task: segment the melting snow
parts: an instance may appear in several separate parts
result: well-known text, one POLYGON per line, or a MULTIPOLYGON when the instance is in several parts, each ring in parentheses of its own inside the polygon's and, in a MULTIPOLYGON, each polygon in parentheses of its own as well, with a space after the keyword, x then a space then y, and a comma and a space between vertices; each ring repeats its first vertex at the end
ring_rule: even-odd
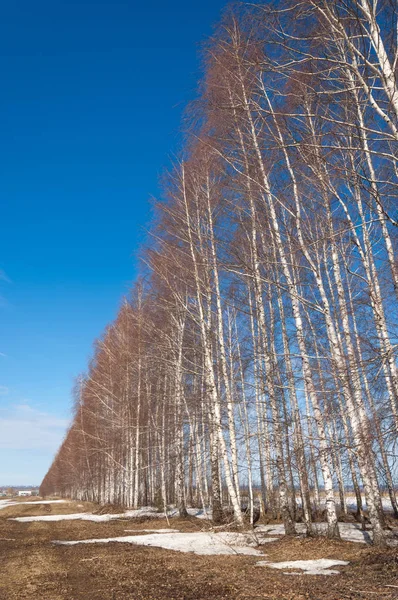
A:
MULTIPOLYGON (((55 515, 57 514, 34 516, 16 517, 10 520, 22 522, 80 520, 90 521, 99 523, 119 519, 150 518, 165 518, 165 512, 159 512, 154 508, 149 506, 138 509, 126 510, 125 512, 116 514, 109 514, 77 513, 55 515)), ((342 540, 359 543, 369 543, 373 540, 373 535, 372 531, 363 531, 360 525, 355 523, 339 523, 339 528, 342 540)), ((255 528, 256 535, 274 535, 283 536, 285 532, 283 524, 272 524, 268 525, 260 525, 255 528)), ((7 500, 0 500, 0 509, 9 506, 28 504, 42 504, 63 503, 68 501, 62 500, 51 500, 37 501, 15 502, 7 500)), ((197 508, 188 508, 188 515, 201 519, 211 519, 211 510, 204 511, 197 508)), ((320 533, 326 533, 327 523, 314 523, 313 526, 320 533)), ((306 530, 305 524, 299 523, 296 528, 298 534, 304 534, 306 530)), ((167 513, 168 517, 174 517, 178 516, 178 510, 172 507, 167 513)), ((389 545, 397 545, 396 540, 391 540, 389 545)), ((160 530, 152 530, 156 533, 160 530)))
MULTIPOLYGON (((357 510, 357 500, 355 495, 349 493, 346 496, 346 504, 348 509, 353 510, 357 510)), ((393 512, 391 503, 390 498, 386 496, 382 496, 381 500, 384 512, 393 512)), ((361 495, 362 501, 362 506, 365 510, 367 508, 366 499, 364 494, 361 495)), ((340 506, 340 497, 336 495, 335 500, 337 506, 340 506)), ((297 506, 302 506, 301 498, 296 498, 296 502, 297 506)), ((325 509, 325 500, 321 498, 320 502, 320 506, 325 509)), ((398 500, 398 496, 396 495, 396 496, 398 500)))
MULTIPOLYGON (((18 517, 11 519, 21 522, 48 521, 79 520, 83 520, 97 522, 107 522, 115 519, 126 518, 151 517, 154 518, 164 518, 164 513, 160 513, 150 506, 135 510, 128 510, 123 513, 113 514, 95 514, 87 512, 88 513, 77 513, 54 515, 44 515, 36 516, 18 517)), ((174 516, 173 514, 168 516, 174 516)))
MULTIPOLYGON (((66 545, 118 542, 157 547, 183 552, 191 552, 201 555, 230 555, 239 554, 255 556, 262 556, 261 552, 255 547, 258 543, 253 535, 241 533, 223 532, 219 533, 201 532, 193 533, 178 533, 154 534, 96 539, 91 539, 76 541, 54 541, 53 544, 66 545)), ((277 538, 269 538, 265 541, 275 541, 277 538)))
MULTIPOLYGON (((370 531, 363 531, 359 524, 347 523, 339 523, 339 529, 342 540, 360 543, 369 543, 373 537, 373 533, 370 531)), ((259 525, 254 531, 273 535, 284 535, 285 532, 283 524, 274 524, 272 525, 259 525)), ((320 533, 324 532, 326 535, 327 523, 313 523, 313 527, 320 533)), ((304 534, 306 530, 305 524, 300 523, 296 525, 296 529, 299 534, 304 534)))
MULTIPOLYGON (((308 575, 328 575, 339 574, 339 571, 331 569, 329 568, 338 565, 344 566, 349 564, 349 561, 344 561, 332 559, 319 559, 317 560, 303 560, 279 562, 274 563, 266 561, 259 561, 255 566, 264 566, 276 569, 299 569, 308 575)), ((299 572, 289 572, 284 574, 299 575, 304 574, 299 572)))
POLYGON ((46 515, 36 516, 31 516, 11 518, 10 520, 21 522, 61 521, 70 520, 84 520, 98 522, 105 522, 125 516, 124 514, 109 514, 97 515, 90 513, 74 513, 72 514, 46 515))
MULTIPOLYGON (((356 497, 351 495, 347 495, 346 497, 346 501, 347 507, 351 510, 356 510, 357 508, 357 502, 356 497)), ((381 500, 382 502, 383 510, 387 512, 392 512, 392 507, 390 499, 388 497, 382 496, 381 500)), ((362 495, 362 504, 364 509, 368 508, 367 507, 366 500, 364 495, 362 495)), ((336 500, 337 504, 338 500, 336 500)))
MULTIPOLYGON (((117 514, 97 514, 87 513, 57 514, 35 516, 15 517, 11 519, 20 522, 47 522, 71 520, 80 520, 96 522, 108 522, 116 519, 145 518, 164 518, 164 512, 158 512, 149 506, 144 508, 135 510, 127 510, 126 512, 117 514)), ((339 528, 342 539, 348 541, 360 543, 370 543, 373 535, 371 531, 363 531, 360 525, 348 523, 340 523, 339 528)), ((275 524, 271 525, 261 525, 255 528, 256 535, 261 534, 283 536, 285 532, 283 524, 275 524)), ((190 509, 190 515, 199 518, 206 518, 201 510, 195 509, 190 509)), ((326 532, 327 523, 317 523, 312 525, 320 532, 326 532)), ((305 524, 296 524, 296 529, 299 534, 304 534, 306 530, 305 524)), ((178 512, 174 509, 168 512, 169 517, 177 516, 178 512)))
POLYGON ((162 533, 179 533, 179 530, 173 529, 136 529, 138 530, 132 529, 126 529, 123 531, 130 532, 137 532, 137 533, 141 532, 162 533))
POLYGON ((29 505, 39 504, 49 504, 64 503, 67 501, 65 500, 62 499, 58 500, 43 500, 29 501, 19 502, 7 500, 0 500, 0 509, 2 509, 6 508, 10 506, 29 505))
MULTIPOLYGON (((11 519, 20 522, 49 521, 78 520, 82 520, 98 522, 107 522, 115 519, 132 518, 165 518, 164 512, 159 512, 155 509, 151 507, 146 507, 133 510, 128 510, 123 513, 115 514, 104 514, 82 513, 77 513, 57 515, 46 515, 34 516, 18 517, 11 519)), ((207 518, 201 509, 189 509, 189 515, 201 518, 207 518)), ((169 518, 177 516, 178 512, 175 508, 167 512, 169 518)))
POLYGON ((260 525, 256 526, 255 531, 258 532, 274 535, 284 535, 285 533, 284 525, 282 524, 273 524, 269 525, 260 525))

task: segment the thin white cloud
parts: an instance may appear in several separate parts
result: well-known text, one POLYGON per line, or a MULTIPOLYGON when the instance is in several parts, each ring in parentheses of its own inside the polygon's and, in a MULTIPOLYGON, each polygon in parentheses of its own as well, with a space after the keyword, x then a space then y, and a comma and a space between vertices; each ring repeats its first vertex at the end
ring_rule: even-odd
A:
POLYGON ((0 294, 0 308, 8 308, 10 305, 9 301, 7 299, 4 295, 0 294))
POLYGON ((21 404, 12 407, 4 412, 0 416, 0 449, 26 450, 33 449, 45 449, 55 451, 59 446, 61 442, 69 423, 67 419, 60 418, 49 413, 41 412, 31 407, 27 404, 21 404))
POLYGON ((8 395, 9 391, 9 388, 6 386, 0 385, 0 396, 8 395))
POLYGON ((11 280, 3 269, 0 268, 0 281, 3 281, 7 283, 11 283, 11 280))

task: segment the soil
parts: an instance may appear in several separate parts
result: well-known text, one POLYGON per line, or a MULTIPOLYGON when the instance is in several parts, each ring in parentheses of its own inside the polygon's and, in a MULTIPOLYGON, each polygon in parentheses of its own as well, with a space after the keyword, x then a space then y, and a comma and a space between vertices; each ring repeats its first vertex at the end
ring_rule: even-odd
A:
MULTIPOLYGON (((326 539, 284 538, 261 547, 267 561, 277 561, 328 558, 351 561, 349 565, 337 568, 341 574, 332 576, 287 575, 267 567, 255 567, 261 557, 243 556, 201 556, 148 547, 142 547, 119 543, 67 546, 52 545, 51 540, 72 540, 132 535, 132 530, 168 528, 166 519, 119 519, 103 523, 80 521, 41 522, 23 523, 7 520, 11 517, 46 514, 62 514, 98 510, 98 506, 82 503, 43 505, 39 504, 14 506, 0 511, 0 600, 158 600, 251 599, 288 600, 398 599, 398 548, 381 551, 366 545, 344 542, 334 542, 326 539)), ((209 524, 194 518, 183 520, 174 518, 169 521, 171 527, 183 531, 198 531, 208 528, 209 524)))

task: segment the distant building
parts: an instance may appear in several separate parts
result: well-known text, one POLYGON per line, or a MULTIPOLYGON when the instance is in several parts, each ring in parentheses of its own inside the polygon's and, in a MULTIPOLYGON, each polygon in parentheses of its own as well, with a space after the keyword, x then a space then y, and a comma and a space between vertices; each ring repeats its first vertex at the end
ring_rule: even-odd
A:
POLYGON ((19 491, 18 492, 18 496, 21 497, 31 496, 32 494, 32 490, 21 490, 19 491))

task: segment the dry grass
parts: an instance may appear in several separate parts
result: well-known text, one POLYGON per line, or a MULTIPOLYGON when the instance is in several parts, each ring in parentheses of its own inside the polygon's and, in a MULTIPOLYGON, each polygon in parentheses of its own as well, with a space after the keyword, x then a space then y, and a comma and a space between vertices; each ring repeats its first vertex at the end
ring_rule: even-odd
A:
POLYGON ((24 498, 17 504, 10 506, 0 510, 0 518, 9 518, 29 516, 41 516, 53 514, 66 514, 75 513, 92 512, 98 509, 97 505, 93 503, 84 502, 73 502, 49 504, 43 504, 38 500, 28 498, 24 498), (36 504, 23 504, 23 501, 34 501, 36 504))
MULTIPOLYGON (((318 558, 337 558, 351 561, 348 567, 340 567, 341 574, 334 576, 289 576, 265 567, 256 567, 257 558, 244 556, 200 556, 126 544, 80 545, 69 547, 52 545, 50 540, 59 539, 67 540, 128 535, 124 529, 165 528, 168 523, 163 519, 116 520, 106 523, 74 521, 21 523, 6 520, 5 510, 0 512, 0 600, 186 600, 219 599, 322 600, 387 599, 398 598, 398 588, 387 586, 398 586, 398 559, 396 550, 379 551, 362 545, 321 539, 286 538, 264 546, 264 552, 270 561, 318 558)), ((196 519, 172 519, 169 525, 182 531, 193 531, 205 528, 207 524, 196 519)), ((93 505, 75 506, 82 503, 50 505, 52 514, 92 511, 93 505)), ((21 516, 47 514, 40 506, 22 505, 14 508, 21 516)))

